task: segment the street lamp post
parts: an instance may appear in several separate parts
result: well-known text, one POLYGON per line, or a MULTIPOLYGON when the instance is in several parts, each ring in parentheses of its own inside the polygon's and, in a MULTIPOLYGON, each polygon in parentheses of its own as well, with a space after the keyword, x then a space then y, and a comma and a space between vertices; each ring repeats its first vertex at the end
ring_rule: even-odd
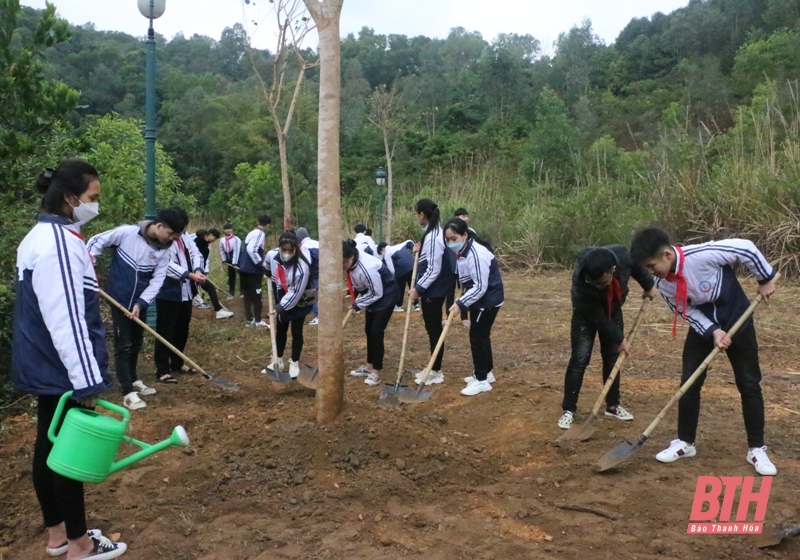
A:
POLYGON ((375 174, 375 181, 380 189, 379 198, 379 243, 383 241, 383 227, 384 217, 383 212, 386 194, 383 188, 386 185, 387 175, 382 166, 378 168, 375 174))
POLYGON ((156 100, 155 95, 156 77, 155 42, 153 20, 162 16, 165 10, 165 0, 137 0, 140 13, 150 21, 146 43, 146 89, 145 132, 146 155, 145 168, 146 175, 145 194, 145 219, 154 219, 156 215, 156 149, 155 145, 156 139, 156 100))

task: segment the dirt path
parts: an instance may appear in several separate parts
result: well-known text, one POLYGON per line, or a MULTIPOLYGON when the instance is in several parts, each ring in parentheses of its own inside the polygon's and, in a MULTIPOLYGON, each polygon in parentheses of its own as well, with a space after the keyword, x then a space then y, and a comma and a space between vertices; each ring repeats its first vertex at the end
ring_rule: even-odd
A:
MULTIPOLYGON (((637 418, 630 424, 604 419, 592 439, 566 451, 555 446, 564 370, 569 356, 569 277, 565 274, 530 277, 506 274, 507 301, 498 318, 493 337, 497 381, 493 391, 470 399, 457 394, 471 370, 466 329, 453 328, 445 357, 446 381, 426 404, 385 409, 377 406, 379 388, 370 388, 354 377, 346 380, 346 410, 338 421, 322 428, 313 424, 313 393, 301 387, 272 385, 259 374, 269 352, 268 333, 244 328, 239 299, 231 307, 238 315, 229 322, 214 321, 208 312, 197 312, 188 352, 211 371, 234 379, 244 390, 233 394, 220 392, 199 377, 185 376, 177 386, 159 386, 146 411, 134 414, 135 438, 153 442, 167 437, 173 425, 184 424, 193 442, 190 450, 169 449, 109 478, 106 483, 86 488, 90 524, 120 535, 130 548, 124 559, 271 559, 289 558, 362 559, 415 557, 428 559, 595 558, 732 558, 800 558, 800 542, 787 542, 771 552, 754 549, 749 536, 686 536, 696 479, 698 475, 745 476, 755 473, 744 461, 746 446, 738 396, 727 360, 717 360, 704 390, 697 458, 662 466, 652 456, 674 437, 674 411, 640 452, 619 469, 603 476, 593 472, 594 461, 624 438, 637 437, 676 390, 683 330, 675 341, 670 337, 671 319, 662 301, 651 307, 623 373, 623 402, 637 418), (564 505, 594 508, 602 515, 562 509, 564 505)), ((800 521, 800 387, 798 305, 800 289, 786 287, 757 315, 767 409, 767 441, 780 475, 774 478, 767 522, 800 521)), ((36 424, 23 417, 5 418, 0 435, 0 559, 44 559, 43 530, 31 483, 31 457, 36 424)), ((358 367, 364 356, 363 318, 356 316, 346 330, 346 369, 358 367)), ((600 389, 599 355, 595 353, 579 402, 580 413, 587 413, 600 389)), ((420 318, 412 318, 410 367, 423 367, 426 341, 420 318)), ((389 326, 386 382, 398 357, 403 323, 398 313, 389 326)), ((305 362, 316 357, 315 327, 306 327, 305 362)), ((625 315, 631 318, 639 305, 634 287, 625 315)), ((153 366, 147 359, 140 369, 149 383, 153 366)))

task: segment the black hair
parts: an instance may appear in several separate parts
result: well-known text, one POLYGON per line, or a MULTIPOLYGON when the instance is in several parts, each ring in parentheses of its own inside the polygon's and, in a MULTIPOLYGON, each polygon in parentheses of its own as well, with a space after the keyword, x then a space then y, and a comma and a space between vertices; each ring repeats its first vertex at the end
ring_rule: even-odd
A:
POLYGON ((43 194, 41 207, 43 212, 56 215, 62 215, 65 200, 65 196, 71 196, 80 197, 88 188, 91 183, 98 179, 98 173, 95 167, 82 160, 65 160, 54 169, 47 169, 37 176, 35 184, 37 191, 43 194))
POLYGON ((582 270, 588 281, 596 281, 606 274, 610 272, 612 268, 618 264, 617 258, 611 250, 601 247, 593 247, 582 258, 582 270))
POLYGON ((290 262, 301 258, 306 264, 310 265, 309 261, 304 256, 295 232, 291 230, 285 230, 280 236, 278 240, 278 246, 279 250, 283 245, 292 245, 295 251, 295 254, 293 258, 290 262))
POLYGON ((184 231, 188 224, 188 215, 181 209, 176 207, 172 207, 159 210, 152 224, 162 224, 166 226, 176 233, 184 231))
POLYGON ((209 232, 206 230, 201 228, 201 229, 196 230, 195 234, 197 238, 204 238, 209 232))
POLYGON ((271 224, 272 223, 272 219, 269 215, 265 214, 262 215, 258 217, 258 224, 261 226, 267 226, 271 224))
POLYGON ((455 210, 454 215, 454 217, 459 217, 463 215, 469 215, 468 211, 466 209, 462 207, 455 210))
POLYGON ((361 233, 365 233, 367 229, 365 225, 361 224, 357 224, 354 228, 354 231, 356 234, 361 233))
POLYGON ((451 229, 460 235, 467 234, 469 238, 475 240, 473 241, 485 247, 491 252, 493 252, 493 248, 489 242, 478 237, 473 230, 470 229, 465 221, 459 218, 452 218, 444 225, 443 230, 451 229))
POLYGON ((671 246, 669 235, 662 229, 655 227, 649 227, 640 230, 635 233, 631 246, 631 256, 634 262, 641 264, 648 259, 658 257, 662 250, 671 246))
POLYGON ((373 231, 369 228, 367 228, 364 233, 365 233, 366 236, 372 236, 373 231))
POLYGON ((215 239, 219 239, 221 236, 220 232, 218 229, 214 228, 210 228, 207 232, 207 234, 211 234, 215 236, 215 239))
POLYGON ((428 226, 426 232, 423 236, 423 242, 428 233, 440 225, 440 212, 438 207, 431 199, 419 199, 415 205, 415 211, 418 213, 423 213, 428 220, 428 226))
POLYGON ((359 257, 359 252, 355 241, 351 239, 343 240, 342 244, 343 260, 353 257, 355 258, 355 262, 357 262, 359 257))
POLYGON ((378 255, 381 255, 388 244, 387 242, 381 242, 377 245, 377 249, 378 255))
POLYGON ((233 225, 229 223, 225 223, 227 224, 223 225, 223 230, 230 229, 232 230, 233 229, 233 225))

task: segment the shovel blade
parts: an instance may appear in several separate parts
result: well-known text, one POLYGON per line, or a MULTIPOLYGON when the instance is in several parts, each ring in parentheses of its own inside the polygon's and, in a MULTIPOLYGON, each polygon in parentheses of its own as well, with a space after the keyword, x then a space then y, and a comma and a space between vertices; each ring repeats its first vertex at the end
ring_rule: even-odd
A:
POLYGON ((556 441, 557 445, 562 446, 571 442, 588 440, 596 430, 597 415, 591 414, 581 425, 574 424, 556 441))
POLYGON ((384 406, 392 406, 399 405, 398 392, 401 390, 408 390, 408 387, 404 385, 392 384, 385 384, 385 385, 379 396, 379 405, 384 406))
POLYGON ((227 379, 221 377, 208 374, 205 374, 205 377, 211 382, 215 384, 223 389, 228 391, 235 392, 239 390, 239 388, 237 384, 227 379))
POLYGON ((292 381, 288 371, 283 371, 278 362, 271 364, 271 367, 267 367, 265 371, 265 375, 270 381, 283 384, 292 381))
POLYGON ((307 365, 301 365, 297 380, 301 385, 310 389, 317 389, 319 378, 318 376, 319 372, 319 366, 312 367, 307 365))
POLYGON ((766 548, 778 545, 787 537, 797 536, 800 532, 800 524, 782 529, 779 525, 771 525, 764 527, 764 532, 756 537, 755 542, 757 548, 766 548))
POLYGON ((647 439, 647 436, 642 435, 633 443, 626 440, 619 444, 599 459, 596 465, 597 472, 604 472, 613 468, 625 461, 639 450, 647 439))
POLYGON ((433 391, 427 391, 419 389, 405 388, 401 387, 396 394, 398 401, 402 403, 419 403, 426 402, 430 397, 433 391))

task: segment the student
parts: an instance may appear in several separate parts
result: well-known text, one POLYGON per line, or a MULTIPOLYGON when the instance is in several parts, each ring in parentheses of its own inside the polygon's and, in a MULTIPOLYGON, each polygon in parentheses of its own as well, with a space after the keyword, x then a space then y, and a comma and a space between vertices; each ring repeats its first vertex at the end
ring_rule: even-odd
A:
MULTIPOLYGON (((454 217, 463 220, 467 225, 469 221, 469 214, 465 208, 458 208, 454 213, 454 217)), ((446 308, 451 308, 455 298, 455 293, 456 289, 461 288, 459 281, 457 277, 453 292, 447 296, 446 304, 446 308)), ((466 310, 462 310, 460 317, 463 325, 468 328, 470 325, 470 321, 466 310)), ((468 230, 474 235, 476 235, 475 230, 468 226, 468 230)), ((456 270, 456 277, 458 274, 456 270)))
POLYGON ((380 374, 383 368, 384 351, 384 334, 393 312, 400 291, 394 277, 382 260, 357 250, 355 240, 343 241, 343 267, 347 277, 347 284, 351 294, 351 305, 354 311, 365 309, 365 326, 367 353, 367 363, 350 373, 354 376, 366 376, 365 384, 373 386, 380 383, 380 374))
MULTIPOLYGON (((725 350, 732 367, 737 388, 741 396, 742 409, 749 448, 746 459, 760 475, 773 476, 778 471, 768 457, 764 443, 764 403, 760 385, 761 375, 754 322, 750 317, 732 338, 726 333, 749 306, 749 301, 737 279, 732 264, 743 263, 758 281, 757 292, 767 299, 775 292, 775 271, 752 242, 742 239, 730 239, 680 247, 671 245, 668 234, 659 228, 647 228, 635 233, 631 250, 633 259, 657 277, 657 287, 674 313, 673 337, 676 333, 677 319, 679 313, 690 325, 683 349, 683 370, 681 383, 685 382, 715 347, 725 350)), ((667 448, 656 455, 658 462, 671 462, 696 455, 695 441, 700 407, 700 393, 708 372, 703 372, 681 398, 678 407, 678 436, 667 448)))
POLYGON ((234 230, 232 224, 228 223, 223 226, 224 237, 220 242, 219 247, 221 260, 223 264, 223 267, 227 269, 228 280, 228 284, 230 295, 228 299, 232 299, 235 295, 238 262, 241 250, 241 239, 234 235, 234 230))
POLYGON ((272 221, 269 215, 265 214, 259 217, 257 226, 248 234, 242 247, 239 259, 239 271, 241 286, 241 292, 243 296, 247 327, 268 327, 267 323, 262 320, 262 280, 264 273, 264 254, 265 232, 272 221))
MULTIPOLYGON (((319 276, 319 242, 311 238, 306 228, 300 226, 296 233, 301 249, 306 252, 306 256, 310 261, 311 286, 314 290, 318 290, 319 276)), ((312 325, 318 325, 318 304, 315 302, 312 307, 314 318, 307 324, 312 325)))
POLYGON ((98 285, 92 259, 86 249, 78 228, 98 215, 101 188, 95 168, 82 160, 66 160, 54 170, 48 169, 36 178, 36 189, 44 195, 37 223, 22 241, 17 250, 17 274, 12 347, 12 374, 16 390, 37 396, 37 434, 33 455, 32 480, 48 535, 46 555, 101 560, 121 556, 127 549, 126 544, 109 540, 98 530, 87 531, 83 483, 56 473, 47 466, 47 459, 53 446, 47 434, 61 396, 68 391, 73 391, 72 397, 67 400, 64 413, 73 408, 93 409, 95 398, 111 386, 105 342, 105 329, 100 313, 98 285))
POLYGON ((461 208, 456 209, 454 213, 454 217, 463 220, 468 226, 468 229, 474 234, 476 233, 475 230, 468 225, 470 220, 469 213, 465 208, 461 207, 461 208))
MULTIPOLYGON (((633 262, 626 247, 619 245, 609 245, 604 247, 586 247, 579 253, 573 274, 571 292, 572 309, 571 332, 571 356, 565 374, 562 414, 558 421, 559 428, 569 429, 573 423, 585 371, 589 364, 596 335, 599 335, 602 360, 602 376, 605 383, 615 364, 620 351, 628 352, 629 348, 625 339, 622 308, 627 297, 629 280, 632 276, 644 290, 643 297, 653 298, 657 293, 652 276, 641 266, 633 262)), ((624 421, 630 421, 634 418, 620 403, 620 381, 621 375, 617 375, 606 397, 605 415, 624 421)))
POLYGON ((273 313, 276 317, 276 352, 281 368, 285 367, 283 356, 287 341, 288 330, 291 325, 292 337, 292 346, 289 367, 290 377, 294 379, 299 375, 299 362, 304 342, 303 329, 305 318, 311 311, 311 305, 303 306, 304 293, 310 284, 310 262, 298 242, 296 234, 286 230, 279 238, 278 249, 269 260, 270 270, 269 276, 274 284, 276 303, 273 313))
POLYGON ((464 289, 464 294, 450 307, 449 312, 459 309, 463 312, 468 311, 470 318, 469 336, 474 370, 472 375, 464 379, 467 385, 460 393, 465 396, 473 396, 492 390, 492 384, 495 380, 493 373, 493 357, 491 345, 491 329, 501 306, 504 302, 504 289, 498 265, 490 246, 475 235, 460 218, 453 218, 443 228, 448 249, 455 252, 459 279, 464 289))
MULTIPOLYGON (((421 242, 415 249, 420 252, 417 277, 414 286, 408 294, 413 303, 421 299, 423 318, 428 335, 431 353, 434 351, 443 329, 442 320, 442 309, 446 296, 453 290, 455 275, 451 272, 455 270, 454 255, 445 245, 444 235, 440 222, 440 213, 437 205, 431 199, 420 199, 415 206, 416 217, 424 233, 421 242)), ((444 378, 441 368, 444 350, 443 344, 433 364, 433 369, 425 384, 442 383, 444 378)), ((417 376, 417 382, 421 380, 421 371, 417 376)))
POLYGON ((368 235, 366 226, 362 224, 359 224, 354 227, 354 231, 356 234, 354 239, 356 242, 359 249, 364 252, 373 256, 377 254, 377 246, 372 238, 368 235))
POLYGON ((399 289, 399 293, 397 302, 394 308, 394 312, 404 312, 403 303, 404 295, 411 287, 411 277, 413 270, 414 257, 412 252, 413 246, 413 241, 409 240, 403 243, 391 246, 385 242, 381 242, 377 247, 378 254, 394 277, 399 289))
MULTIPOLYGON (((203 259, 189 235, 184 232, 172 245, 169 251, 169 263, 166 277, 157 297, 157 333, 181 352, 186 348, 192 314, 192 299, 197 290, 194 283, 201 284, 207 280, 203 271, 203 259)), ((154 349, 154 360, 156 368, 156 381, 163 383, 177 383, 177 379, 170 372, 197 373, 192 369, 184 364, 183 359, 157 340, 154 349)), ((188 217, 183 209, 179 210, 188 224, 188 217)))
MULTIPOLYGON (((199 229, 193 234, 189 236, 195 245, 202 258, 203 266, 203 272, 207 279, 198 286, 208 293, 214 309, 216 313, 216 319, 224 319, 232 317, 233 313, 225 308, 220 304, 216 288, 208 278, 210 271, 210 245, 216 241, 220 236, 219 230, 212 228, 208 230, 199 229)), ((209 308, 204 302, 201 306, 194 305, 194 298, 193 303, 194 307, 209 308)), ((199 292, 195 298, 199 297, 202 303, 202 297, 199 292)))
MULTIPOLYGON (((154 220, 141 222, 137 225, 124 225, 97 235, 90 239, 87 246, 93 258, 98 258, 105 249, 113 249, 113 254, 106 283, 106 290, 110 297, 129 310, 131 315, 146 322, 148 309, 161 289, 165 278, 169 261, 169 249, 187 224, 182 214, 175 208, 161 209, 154 220)), ((143 329, 124 313, 112 305, 111 310, 114 338, 114 361, 116 374, 123 396, 123 405, 132 410, 146 409, 146 403, 139 397, 156 394, 156 390, 138 379, 137 364, 143 341, 143 329)))

